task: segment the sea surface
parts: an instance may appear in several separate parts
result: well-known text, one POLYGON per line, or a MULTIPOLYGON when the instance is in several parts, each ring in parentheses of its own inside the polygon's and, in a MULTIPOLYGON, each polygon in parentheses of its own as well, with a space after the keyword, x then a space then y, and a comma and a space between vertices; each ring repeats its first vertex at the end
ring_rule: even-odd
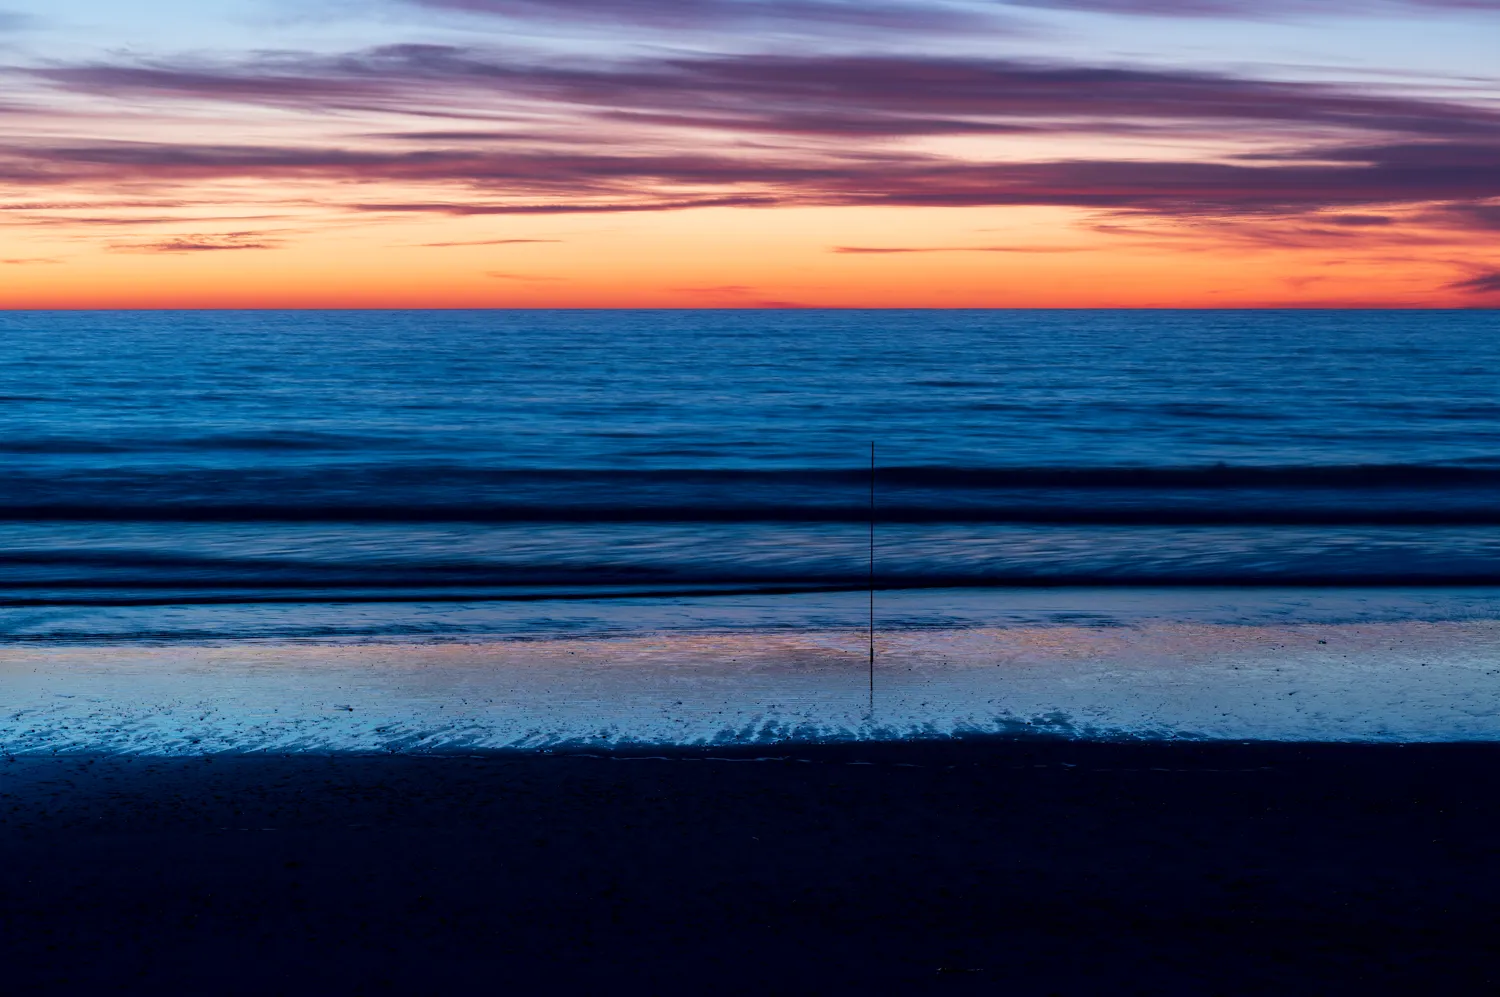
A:
POLYGON ((1500 656, 1500 315, 1497 311, 675 311, 0 312, 0 747, 6 750, 318 747, 504 746, 611 742, 1044 729, 1064 735, 1464 738, 1500 736, 1490 667, 1500 656), (1198 700, 1144 701, 1140 690, 1172 673, 1212 700, 1245 639, 1322 689, 1384 690, 1379 708, 1351 694, 1296 722, 1240 696, 1218 714, 1198 700), (168 707, 190 674, 207 683, 185 709, 274 700, 319 722, 257 739, 211 724, 192 738, 168 707), (884 666, 904 659, 926 682, 908 703, 889 679, 883 715, 866 688, 874 522, 875 633, 884 666), (426 662, 430 702, 375 678, 296 698, 359 661, 369 677, 395 662, 426 662), (450 723, 440 674, 505 686, 504 707, 450 723), (394 739, 331 733, 323 721, 369 707, 394 739), (1356 679, 1332 648, 1345 639, 1388 672, 1356 679), (596 675, 562 659, 594 659, 632 662, 596 675), (544 672, 573 693, 546 695, 527 684, 544 672), (714 694, 660 699, 686 680, 714 694), (127 718, 157 707, 154 734, 127 718), (1027 660, 1028 687, 1002 662, 1027 660))

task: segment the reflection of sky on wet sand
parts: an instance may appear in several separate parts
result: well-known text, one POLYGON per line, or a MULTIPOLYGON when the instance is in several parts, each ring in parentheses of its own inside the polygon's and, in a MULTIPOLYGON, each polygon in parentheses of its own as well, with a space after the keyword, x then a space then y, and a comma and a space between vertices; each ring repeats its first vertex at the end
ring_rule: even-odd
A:
POLYGON ((689 634, 440 644, 9 647, 0 652, 0 680, 7 692, 0 724, 0 748, 11 754, 98 750, 164 754, 230 751, 453 751, 623 743, 670 744, 1029 731, 1085 736, 1319 740, 1464 740, 1500 738, 1500 621, 1463 620, 1245 625, 1159 619, 1120 626, 1041 625, 896 632, 881 635, 874 712, 868 707, 863 637, 848 630, 787 633, 689 634))

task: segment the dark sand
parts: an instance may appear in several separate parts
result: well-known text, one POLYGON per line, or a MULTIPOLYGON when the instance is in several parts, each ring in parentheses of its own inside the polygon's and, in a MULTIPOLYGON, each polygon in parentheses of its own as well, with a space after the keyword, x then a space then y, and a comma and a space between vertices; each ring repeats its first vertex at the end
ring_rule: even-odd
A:
POLYGON ((1486 993, 1500 985, 1500 794, 1495 791, 1500 745, 1364 746, 991 742, 692 751, 664 760, 616 756, 71 758, 0 759, 0 990, 9 993, 305 994, 515 992, 1173 994, 1486 993))

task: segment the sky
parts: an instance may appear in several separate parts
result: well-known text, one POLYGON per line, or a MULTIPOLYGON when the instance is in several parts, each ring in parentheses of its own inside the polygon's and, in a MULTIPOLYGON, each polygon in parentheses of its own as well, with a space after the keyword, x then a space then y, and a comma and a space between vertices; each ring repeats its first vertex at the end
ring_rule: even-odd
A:
POLYGON ((0 0, 0 307, 1494 307, 1500 301, 1500 0, 148 0, 0 0))

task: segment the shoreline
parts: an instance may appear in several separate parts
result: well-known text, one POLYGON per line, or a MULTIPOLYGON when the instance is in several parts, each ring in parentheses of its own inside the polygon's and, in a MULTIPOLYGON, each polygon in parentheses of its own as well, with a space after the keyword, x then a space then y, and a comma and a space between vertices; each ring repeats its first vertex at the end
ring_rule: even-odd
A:
MULTIPOLYGON (((707 745, 1052 734, 1076 739, 1385 742, 1500 741, 1500 626, 1487 599, 1484 618, 1462 618, 1470 603, 1452 603, 1448 620, 1391 620, 1388 605, 1351 601, 1315 608, 1291 598, 1266 605, 1248 622, 1240 605, 1206 606, 1175 619, 1151 616, 1152 604, 1091 607, 1055 603, 1021 610, 1001 625, 879 632, 873 708, 869 697, 865 627, 729 632, 626 632, 618 635, 391 643, 237 642, 26 646, 0 651, 0 684, 8 693, 0 723, 0 755, 95 752, 171 756, 256 752, 479 753, 498 749, 613 750, 633 745, 707 745), (1301 621, 1303 617, 1337 612, 1348 622, 1301 621)), ((660 607, 663 620, 682 607, 660 607)))

